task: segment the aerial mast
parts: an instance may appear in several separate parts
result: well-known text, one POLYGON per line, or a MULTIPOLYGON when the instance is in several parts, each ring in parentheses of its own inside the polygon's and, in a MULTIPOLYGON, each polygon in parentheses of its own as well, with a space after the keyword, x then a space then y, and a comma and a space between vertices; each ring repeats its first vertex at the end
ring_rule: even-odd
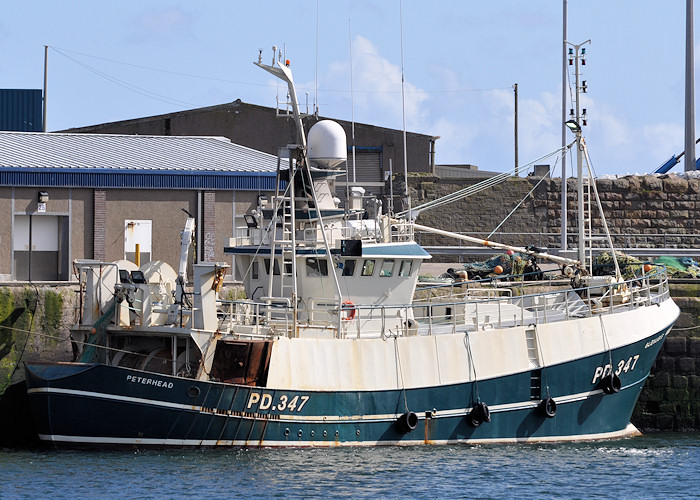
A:
POLYGON ((587 89, 586 81, 580 79, 581 73, 580 66, 585 65, 585 58, 586 50, 583 46, 590 43, 590 39, 580 44, 574 44, 567 42, 569 46, 569 65, 575 65, 575 115, 573 107, 570 111, 570 120, 565 123, 576 134, 577 164, 577 173, 578 221, 578 260, 585 266, 586 259, 585 250, 585 210, 584 203, 583 160, 582 127, 587 124, 586 109, 584 108, 581 114, 580 99, 580 93, 586 93, 587 89))
MULTIPOLYGON (((561 240, 560 247, 562 252, 568 251, 567 234, 568 230, 567 225, 567 211, 568 205, 566 155, 562 155, 561 172, 562 185, 561 190, 561 240)), ((563 0, 563 16, 562 75, 562 124, 566 123, 567 94, 567 4, 567 0, 563 0)), ((561 147, 563 148, 567 145, 566 126, 562 125, 561 147)))

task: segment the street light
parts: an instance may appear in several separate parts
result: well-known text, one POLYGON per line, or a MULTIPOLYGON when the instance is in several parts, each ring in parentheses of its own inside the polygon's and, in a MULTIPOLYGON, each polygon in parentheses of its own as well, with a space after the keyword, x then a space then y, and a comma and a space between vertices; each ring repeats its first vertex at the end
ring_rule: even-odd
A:
POLYGON ((582 131, 581 127, 577 121, 572 119, 565 122, 565 124, 572 132, 576 134, 581 132, 582 131))

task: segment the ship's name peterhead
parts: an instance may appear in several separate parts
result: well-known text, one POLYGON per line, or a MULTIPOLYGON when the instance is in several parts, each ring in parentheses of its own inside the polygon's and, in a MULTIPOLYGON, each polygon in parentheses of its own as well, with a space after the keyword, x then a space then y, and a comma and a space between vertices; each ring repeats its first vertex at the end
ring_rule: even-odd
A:
POLYGON ((166 381, 149 378, 131 375, 127 375, 125 380, 135 383, 140 383, 146 385, 150 385, 169 389, 173 388, 173 382, 166 382, 166 381))

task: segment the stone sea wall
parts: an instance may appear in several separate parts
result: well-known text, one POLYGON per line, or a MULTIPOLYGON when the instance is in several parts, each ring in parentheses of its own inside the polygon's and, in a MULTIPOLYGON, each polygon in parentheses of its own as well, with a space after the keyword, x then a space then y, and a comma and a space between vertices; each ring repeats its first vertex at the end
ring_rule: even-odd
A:
MULTIPOLYGON (((600 179, 596 183, 608 226, 614 238, 615 247, 655 247, 690 248, 700 246, 700 179, 686 179, 673 175, 661 176, 630 176, 614 179, 600 179)), ((561 207, 561 179, 529 177, 511 179, 459 201, 421 212, 416 222, 447 230, 486 235, 498 227, 498 241, 511 244, 560 247, 561 207)), ((454 192, 474 186, 480 180, 468 179, 442 180, 436 177, 423 176, 409 179, 412 206, 416 206, 454 192)), ((577 221, 575 180, 569 179, 567 185, 569 196, 567 225, 569 247, 576 246, 577 221)), ((425 245, 456 245, 455 241, 443 236, 420 234, 421 243, 425 245)), ((592 227, 602 227, 598 211, 595 207, 592 212, 592 227)))
POLYGON ((671 293, 681 310, 681 315, 665 342, 644 387, 632 418, 632 422, 643 431, 656 430, 674 430, 679 431, 700 429, 700 296, 700 282, 696 284, 671 284, 671 293))
POLYGON ((13 383, 24 380, 22 362, 31 360, 52 361, 72 361, 72 348, 69 340, 68 327, 74 321, 75 293, 76 286, 41 286, 14 285, 0 287, 0 395, 13 383))

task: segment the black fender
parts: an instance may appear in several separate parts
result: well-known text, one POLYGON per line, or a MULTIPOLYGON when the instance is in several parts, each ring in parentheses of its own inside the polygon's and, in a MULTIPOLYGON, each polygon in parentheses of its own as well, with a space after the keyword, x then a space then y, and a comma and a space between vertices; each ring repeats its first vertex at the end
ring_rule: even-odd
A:
POLYGON ((416 413, 408 411, 396 419, 396 424, 398 428, 402 433, 406 434, 416 429, 418 422, 418 417, 416 413))
POLYGON ((481 402, 476 404, 471 410, 468 416, 469 422, 473 427, 478 427, 481 423, 486 422, 490 422, 491 418, 490 415, 490 411, 486 403, 481 402))
POLYGON ((545 397, 540 403, 538 407, 544 416, 548 418, 552 418, 556 415, 557 405, 554 399, 549 397, 545 397))
POLYGON ((599 388, 602 389, 605 394, 614 394, 619 392, 621 388, 621 381, 618 375, 612 373, 602 378, 599 384, 599 388))

